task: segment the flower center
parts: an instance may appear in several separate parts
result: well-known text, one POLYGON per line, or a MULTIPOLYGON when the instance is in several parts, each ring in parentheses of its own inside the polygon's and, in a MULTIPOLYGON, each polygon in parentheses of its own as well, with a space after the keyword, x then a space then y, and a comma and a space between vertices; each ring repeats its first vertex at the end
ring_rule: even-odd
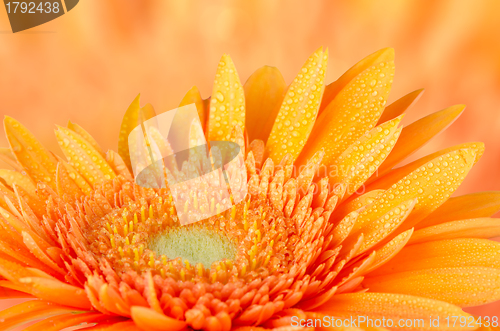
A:
POLYGON ((186 260, 192 265, 200 263, 206 268, 210 268, 212 263, 226 259, 229 260, 234 260, 237 250, 235 245, 224 235, 204 228, 180 227, 181 228, 169 229, 167 232, 152 238, 148 245, 150 250, 154 251, 158 255, 164 255, 169 259, 181 258, 183 262, 186 260))

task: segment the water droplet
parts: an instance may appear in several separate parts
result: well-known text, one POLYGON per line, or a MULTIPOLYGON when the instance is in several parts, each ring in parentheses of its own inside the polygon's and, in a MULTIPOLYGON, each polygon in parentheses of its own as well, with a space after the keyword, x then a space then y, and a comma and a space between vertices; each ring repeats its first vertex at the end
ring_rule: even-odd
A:
POLYGON ((216 96, 217 100, 219 100, 221 102, 225 101, 224 100, 224 96, 219 90, 217 93, 216 91, 216 96))

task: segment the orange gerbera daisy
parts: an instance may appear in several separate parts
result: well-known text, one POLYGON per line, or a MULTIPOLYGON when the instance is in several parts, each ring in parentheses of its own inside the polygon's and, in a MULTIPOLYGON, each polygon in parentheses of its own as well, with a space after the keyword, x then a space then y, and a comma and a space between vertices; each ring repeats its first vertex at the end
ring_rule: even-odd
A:
MULTIPOLYGON (((327 52, 319 49, 308 60, 288 88, 277 68, 264 67, 255 72, 242 87, 230 56, 221 57, 211 99, 202 100, 196 87, 188 92, 181 104, 196 104, 208 140, 232 140, 244 150, 248 192, 240 204, 202 221, 181 227, 169 188, 145 188, 136 184, 132 175, 127 138, 132 129, 154 114, 151 106, 139 107, 139 97, 132 103, 123 120, 118 152, 103 152, 94 139, 76 123, 55 130, 66 160, 47 151, 24 126, 8 116, 4 123, 11 150, 3 149, 1 155, 15 170, 0 170, 0 228, 0 294, 2 298, 28 297, 33 299, 0 312, 1 329, 7 330, 33 320, 43 319, 25 330, 59 330, 82 323, 90 330, 248 330, 328 327, 317 323, 332 315, 343 320, 338 329, 349 319, 365 316, 366 322, 349 326, 372 329, 368 321, 393 320, 381 327, 402 327, 397 321, 422 320, 424 324, 405 324, 409 329, 437 329, 428 321, 440 318, 439 330, 477 328, 474 319, 460 308, 488 303, 500 299, 500 244, 484 238, 500 235, 500 221, 490 217, 500 209, 500 192, 486 192, 449 198, 484 152, 482 143, 467 143, 443 150, 398 168, 394 167, 450 124, 464 110, 463 106, 450 107, 402 128, 398 126, 405 111, 422 93, 418 89, 385 108, 394 73, 394 51, 386 48, 365 58, 336 81, 325 87, 327 52)), ((200 210, 213 207, 210 198, 188 201, 200 210)), ((499 325, 494 319, 482 323, 485 330, 499 325)), ((209 186, 225 185, 221 178, 212 178, 209 186)))

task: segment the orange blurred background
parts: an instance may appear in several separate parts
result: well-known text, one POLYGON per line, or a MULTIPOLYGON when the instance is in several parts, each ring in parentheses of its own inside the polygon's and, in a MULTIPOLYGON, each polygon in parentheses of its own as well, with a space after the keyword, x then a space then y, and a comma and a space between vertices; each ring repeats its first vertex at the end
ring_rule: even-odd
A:
MULTIPOLYGON (((328 47, 330 55, 327 74, 328 82, 332 81, 360 59, 383 47, 394 47, 396 51, 396 75, 390 102, 422 86, 426 91, 416 106, 411 109, 404 120, 406 124, 426 115, 454 104, 467 104, 466 112, 452 126, 417 153, 414 158, 453 145, 470 141, 483 141, 486 145, 486 153, 459 190, 459 194, 482 190, 500 190, 500 56, 500 2, 496 0, 463 1, 459 0, 298 1, 294 0, 166 1, 82 0, 72 11, 50 23, 12 35, 6 12, 0 8, 0 114, 13 116, 22 122, 51 150, 59 152, 53 132, 54 124, 66 125, 68 120, 78 123, 93 135, 104 147, 116 149, 119 127, 124 112, 137 94, 141 93, 142 104, 149 102, 160 112, 177 107, 185 92, 194 85, 198 86, 204 98, 210 96, 213 79, 221 54, 231 54, 243 83, 260 65, 271 65, 280 68, 287 83, 291 81, 309 55, 320 46, 328 47)), ((473 309, 475 314, 492 315, 497 311, 493 305, 473 309)), ((0 135, 0 146, 8 146, 5 137, 0 135)))

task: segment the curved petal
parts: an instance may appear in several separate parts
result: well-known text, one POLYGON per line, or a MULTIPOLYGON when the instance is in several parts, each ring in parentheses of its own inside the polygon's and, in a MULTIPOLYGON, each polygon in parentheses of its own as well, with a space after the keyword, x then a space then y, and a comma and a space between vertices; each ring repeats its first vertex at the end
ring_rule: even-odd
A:
POLYGON ((419 89, 408 94, 402 97, 394 102, 390 105, 385 108, 377 124, 379 125, 385 122, 393 119, 399 116, 404 113, 407 109, 417 102, 423 93, 425 89, 419 89))
POLYGON ((246 129, 248 133, 249 141, 253 141, 255 139, 259 139, 266 142, 268 138, 283 100, 284 94, 287 87, 285 82, 280 72, 276 67, 264 66, 253 73, 248 79, 244 85, 246 105, 246 129))
POLYGON ((7 116, 4 120, 4 128, 12 151, 18 162, 32 179, 36 182, 41 181, 45 182, 53 189, 55 189, 55 176, 57 161, 53 155, 47 151, 28 129, 14 119, 7 116))
MULTIPOLYGON (((420 327, 405 328, 407 330, 435 330, 435 327, 429 326, 429 318, 435 319, 439 317, 442 320, 449 316, 466 317, 471 316, 464 312, 458 307, 445 302, 410 295, 386 293, 352 293, 337 295, 324 305, 314 310, 325 315, 345 318, 358 317, 362 316, 373 319, 391 319, 396 327, 400 319, 410 319, 420 323, 420 327), (416 319, 424 321, 416 321, 416 319)), ((453 328, 442 325, 440 330, 466 330, 466 328, 453 328)), ((363 329, 363 324, 358 326, 363 329)))
POLYGON ((407 157, 415 152, 432 138, 444 130, 456 120, 461 114, 466 107, 463 105, 456 105, 429 115, 403 128, 400 136, 393 150, 379 169, 380 176, 381 175, 387 172, 407 157))
POLYGON ((180 107, 191 104, 195 104, 202 127, 205 128, 206 124, 206 120, 207 114, 206 116, 204 104, 199 91, 197 87, 193 86, 186 94, 183 98, 179 106, 180 107))
POLYGON ((304 164, 314 152, 324 148, 326 156, 323 162, 327 165, 331 163, 350 145, 366 132, 375 126, 383 110, 391 88, 394 72, 394 62, 392 61, 382 62, 365 70, 358 75, 343 88, 318 118, 304 150, 298 160, 298 164, 304 164), (359 93, 358 90, 364 90, 365 93, 359 93))
POLYGON ((118 144, 118 152, 129 169, 132 172, 131 164, 129 146, 128 141, 128 137, 132 130, 139 125, 145 121, 155 116, 154 110, 150 107, 140 107, 140 93, 133 101, 128 108, 123 118, 121 125, 118 144))
POLYGON ((419 223, 416 227, 417 229, 456 220, 477 218, 490 217, 500 211, 500 191, 492 191, 490 192, 481 192, 455 197, 449 199, 419 223))
MULTIPOLYGON (((328 59, 328 51, 323 52, 321 47, 312 55, 309 58, 290 86, 285 96, 270 134, 266 146, 269 152, 269 156, 275 163, 279 163, 286 154, 290 153, 294 161, 305 146, 316 120, 324 88, 324 83, 328 59)), ((304 159, 304 164, 306 164, 308 159, 304 159)))
POLYGON ((500 235, 500 219, 492 218, 479 218, 477 219, 461 220, 443 223, 433 226, 420 229, 415 232, 410 240, 409 244, 413 244, 421 242, 457 238, 492 238, 500 235))
POLYGON ((443 301, 463 307, 475 306, 493 302, 500 299, 500 269, 483 267, 454 267, 450 268, 441 268, 425 269, 395 273, 373 277, 366 277, 362 285, 374 292, 397 293, 421 296, 443 301))
POLYGON ((457 267, 479 267, 500 268, 500 243, 484 239, 460 238, 462 239, 437 240, 439 241, 424 242, 404 247, 391 261, 366 276, 369 277, 381 276, 398 272, 414 271, 423 269, 457 267))
POLYGON ((185 322, 174 319, 157 312, 152 309, 138 306, 131 307, 131 312, 132 318, 139 328, 145 331, 165 331, 169 330, 173 331, 177 331, 185 329, 187 325, 185 322))
POLYGON ((334 99, 344 87, 362 72, 370 67, 378 64, 382 62, 386 62, 393 61, 395 56, 393 48, 384 48, 371 54, 360 61, 353 66, 348 70, 339 78, 335 81, 326 86, 318 115, 322 113, 325 109, 334 99))
POLYGON ((232 129, 234 125, 238 125, 243 129, 245 125, 245 97, 242 85, 233 62, 229 55, 223 55, 218 66, 213 88, 208 119, 208 137, 210 141, 225 140, 229 140, 232 129))
POLYGON ((418 198, 418 201, 413 211, 402 225, 395 233, 396 235, 411 228, 422 219, 428 215, 446 201, 462 182, 476 160, 476 153, 473 148, 457 150, 431 160, 421 167, 408 174, 378 196, 372 204, 368 206, 366 210, 361 213, 357 222, 361 224, 378 218, 388 211, 404 201, 414 198, 418 198))
POLYGON ((86 295, 85 290, 65 283, 60 281, 37 277, 26 277, 19 280, 19 281, 30 288, 30 292, 35 296, 42 299, 71 307, 74 307, 88 310, 92 308, 89 300, 86 295))

